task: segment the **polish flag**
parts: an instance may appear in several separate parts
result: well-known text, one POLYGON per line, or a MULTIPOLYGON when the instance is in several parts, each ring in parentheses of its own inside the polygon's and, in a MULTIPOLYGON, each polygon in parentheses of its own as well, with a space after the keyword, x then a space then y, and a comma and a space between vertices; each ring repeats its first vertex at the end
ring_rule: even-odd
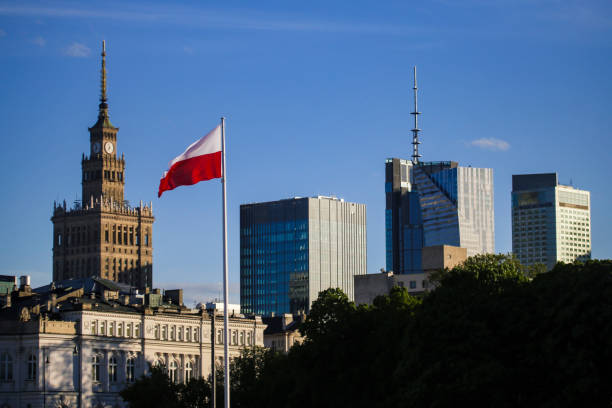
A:
POLYGON ((171 190, 179 186, 186 185, 192 185, 202 181, 222 177, 222 156, 221 125, 219 125, 202 138, 191 145, 180 155, 170 162, 168 171, 166 171, 160 181, 158 196, 159 198, 164 191, 171 190))

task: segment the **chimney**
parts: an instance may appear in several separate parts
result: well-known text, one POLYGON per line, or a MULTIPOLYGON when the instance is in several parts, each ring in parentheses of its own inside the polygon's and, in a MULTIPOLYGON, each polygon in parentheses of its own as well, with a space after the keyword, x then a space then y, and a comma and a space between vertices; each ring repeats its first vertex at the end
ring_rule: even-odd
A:
POLYGON ((28 275, 23 275, 21 276, 20 277, 20 290, 25 290, 30 287, 30 276, 28 275))
POLYGON ((283 314, 282 317, 282 329, 285 330, 289 324, 293 322, 293 315, 291 314, 283 314))

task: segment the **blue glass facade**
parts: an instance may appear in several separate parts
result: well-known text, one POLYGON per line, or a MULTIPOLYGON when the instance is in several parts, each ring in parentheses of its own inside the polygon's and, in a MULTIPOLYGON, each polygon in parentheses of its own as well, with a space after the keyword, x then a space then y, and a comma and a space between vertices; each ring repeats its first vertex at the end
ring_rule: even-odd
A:
POLYGON ((386 260, 387 270, 400 274, 422 273, 422 247, 442 245, 460 246, 467 249, 468 256, 480 253, 494 252, 493 185, 492 170, 458 166, 457 162, 422 162, 414 165, 411 161, 393 158, 386 161, 385 187, 386 201, 386 260))
POLYGON ((311 303, 321 290, 331 287, 339 287, 352 297, 352 274, 365 273, 365 206, 327 198, 303 198, 253 204, 241 205, 240 258, 241 309, 243 313, 263 315, 308 312, 311 303))
POLYGON ((240 236, 241 258, 241 308, 244 313, 266 315, 287 313, 291 310, 305 310, 308 300, 308 229, 307 206, 294 201, 287 201, 266 207, 254 205, 241 208, 241 232, 240 236))

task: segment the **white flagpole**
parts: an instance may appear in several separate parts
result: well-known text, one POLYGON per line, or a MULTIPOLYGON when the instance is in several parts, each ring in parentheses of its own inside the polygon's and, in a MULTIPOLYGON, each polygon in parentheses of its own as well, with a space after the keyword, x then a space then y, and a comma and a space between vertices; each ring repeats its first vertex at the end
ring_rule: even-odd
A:
POLYGON ((229 316, 228 303, 228 266, 227 243, 227 226, 226 193, 226 166, 225 143, 225 117, 221 117, 222 144, 222 193, 223 215, 223 268, 224 304, 224 369, 225 373, 224 378, 224 398, 225 408, 230 408, 230 379, 229 356, 229 334, 228 329, 229 323, 228 314, 229 316))

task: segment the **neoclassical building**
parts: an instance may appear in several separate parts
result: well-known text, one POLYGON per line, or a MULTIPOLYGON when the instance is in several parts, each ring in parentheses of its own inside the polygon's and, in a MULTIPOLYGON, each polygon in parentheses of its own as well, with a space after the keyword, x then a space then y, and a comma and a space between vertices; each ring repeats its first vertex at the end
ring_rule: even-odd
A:
MULTIPOLYGON (((147 372, 150 364, 163 364, 173 381, 182 382, 196 376, 209 376, 214 361, 221 365, 223 354, 223 315, 204 309, 189 309, 181 305, 181 290, 167 291, 164 295, 158 290, 140 294, 132 288, 99 278, 85 278, 62 281, 33 290, 26 283, 2 298, 5 305, 0 311, 0 407, 25 408, 66 406, 73 407, 127 407, 117 392, 147 372)), ((244 347, 264 345, 263 334, 266 327, 259 318, 234 315, 229 318, 230 357, 237 356, 244 347)))

